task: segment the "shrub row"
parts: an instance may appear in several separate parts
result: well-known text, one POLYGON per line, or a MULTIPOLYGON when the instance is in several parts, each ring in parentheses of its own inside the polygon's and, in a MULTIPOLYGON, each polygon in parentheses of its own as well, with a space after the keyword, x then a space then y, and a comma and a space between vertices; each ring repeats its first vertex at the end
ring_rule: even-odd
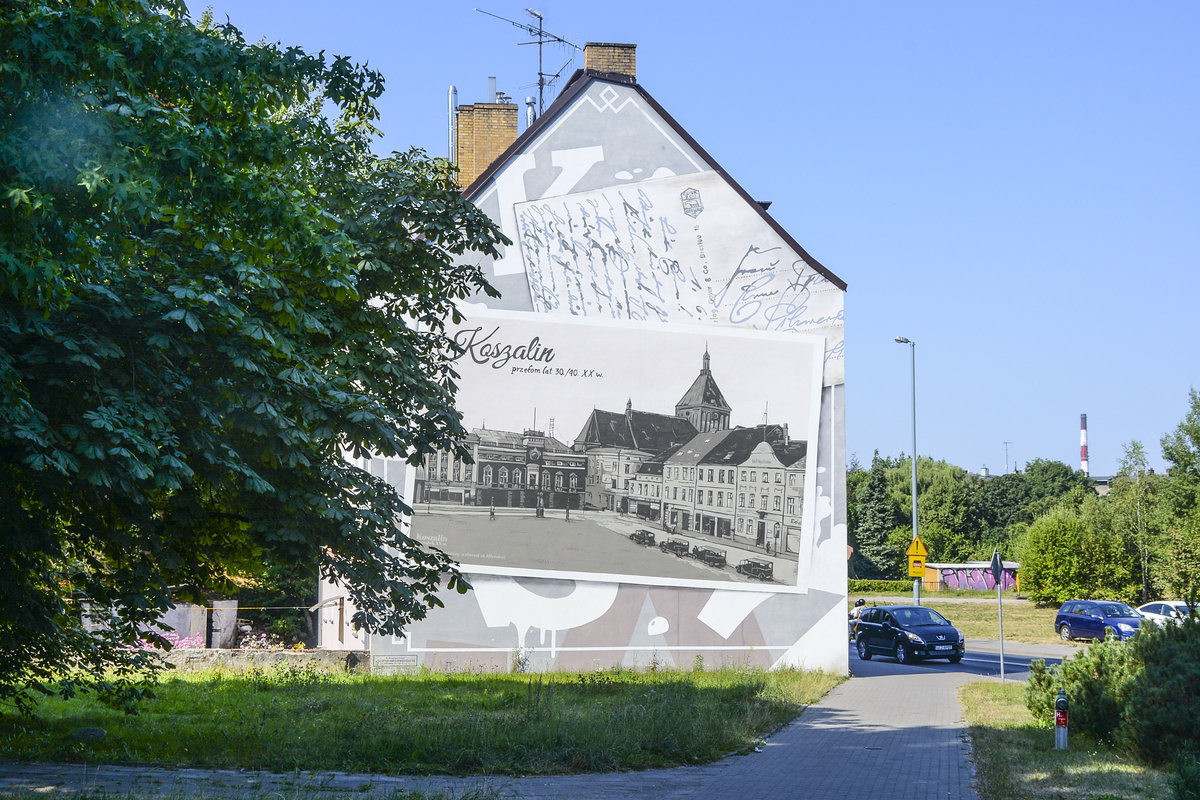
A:
POLYGON ((874 580, 852 579, 848 581, 850 594, 863 593, 890 593, 912 591, 912 580, 874 580))
POLYGON ((1040 660, 1033 662, 1026 690, 1026 705, 1039 720, 1049 720, 1058 689, 1066 691, 1070 705, 1070 728, 1104 741, 1152 764, 1166 764, 1193 753, 1200 740, 1200 618, 1194 615, 1179 625, 1155 626, 1146 624, 1128 644, 1113 640, 1095 644, 1060 665, 1048 667, 1040 660))

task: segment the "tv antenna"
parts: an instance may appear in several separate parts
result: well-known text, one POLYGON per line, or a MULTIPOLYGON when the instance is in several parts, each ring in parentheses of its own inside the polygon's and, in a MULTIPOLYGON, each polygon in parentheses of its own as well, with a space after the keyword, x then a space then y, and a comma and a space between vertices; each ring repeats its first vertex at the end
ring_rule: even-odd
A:
POLYGON ((557 73, 550 74, 543 72, 543 45, 547 43, 558 43, 577 50, 582 49, 573 43, 561 37, 543 30, 543 15, 539 12, 530 8, 525 9, 526 13, 537 20, 537 26, 515 21, 475 7, 474 11, 478 12, 506 22, 536 37, 535 41, 518 43, 522 45, 536 44, 538 48, 538 117, 544 112, 544 92, 545 86, 559 78, 564 70, 572 61, 567 62, 557 73))

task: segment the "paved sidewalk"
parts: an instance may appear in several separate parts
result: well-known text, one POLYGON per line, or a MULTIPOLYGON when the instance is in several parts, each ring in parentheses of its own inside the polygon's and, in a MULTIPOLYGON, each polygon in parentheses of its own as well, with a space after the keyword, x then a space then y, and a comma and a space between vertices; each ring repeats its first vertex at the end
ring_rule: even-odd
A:
POLYGON ((411 789, 454 797, 473 791, 487 797, 550 800, 641 798, 714 800, 802 798, 806 800, 843 800, 848 797, 926 800, 974 800, 968 742, 956 693, 959 684, 979 678, 969 674, 920 670, 912 674, 851 678, 768 740, 761 751, 703 766, 598 775, 516 778, 424 778, 318 773, 273 774, 264 772, 95 765, 26 764, 0 761, 0 794, 26 792, 43 796, 88 790, 118 796, 154 797, 163 795, 216 797, 345 795, 384 796, 411 789))

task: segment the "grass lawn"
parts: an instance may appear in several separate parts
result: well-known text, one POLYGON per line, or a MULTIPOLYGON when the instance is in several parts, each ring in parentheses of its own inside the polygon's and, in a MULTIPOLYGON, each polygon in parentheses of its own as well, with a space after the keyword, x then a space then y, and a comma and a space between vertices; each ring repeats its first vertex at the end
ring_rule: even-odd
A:
POLYGON ((1076 735, 1071 737, 1068 751, 1054 750, 1054 730, 1048 718, 1039 726, 1024 704, 1024 682, 982 681, 964 685, 959 692, 972 741, 980 800, 1166 800, 1172 797, 1168 774, 1139 764, 1106 746, 1076 735))
POLYGON ((0 751, 10 758, 49 761, 124 762, 284 771, 323 770, 386 774, 519 775, 614 771, 706 762, 749 748, 835 687, 843 678, 819 672, 738 670, 641 672, 614 670, 572 674, 423 674, 389 677, 332 674, 286 667, 244 675, 215 671, 167 676, 136 716, 127 716, 88 698, 43 700, 34 719, 0 715, 0 751), (101 741, 85 742, 70 738, 71 731, 95 726, 108 732, 101 741))

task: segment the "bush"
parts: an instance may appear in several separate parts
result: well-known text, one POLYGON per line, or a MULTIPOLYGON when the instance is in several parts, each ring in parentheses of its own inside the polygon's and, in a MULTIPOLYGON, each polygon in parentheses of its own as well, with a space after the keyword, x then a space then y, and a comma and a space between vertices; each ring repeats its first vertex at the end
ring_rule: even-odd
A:
MULTIPOLYGON (((1128 644, 1113 640, 1097 643, 1058 666, 1046 667, 1043 661, 1032 662, 1025 693, 1026 705, 1038 721, 1047 719, 1058 689, 1064 689, 1070 701, 1070 729, 1112 744, 1148 763, 1164 764, 1180 758, 1181 753, 1191 753, 1187 768, 1200 776, 1200 767, 1194 763, 1194 749, 1200 741, 1200 618, 1191 617, 1179 625, 1158 626, 1146 625, 1128 644)), ((1181 773, 1181 780, 1194 780, 1186 776, 1181 773)))
POLYGON ((1040 659, 1032 664, 1026 688, 1026 705, 1037 720, 1047 719, 1059 689, 1065 690, 1069 703, 1071 729, 1101 741, 1115 742, 1131 685, 1140 669, 1132 648, 1116 639, 1094 644, 1074 657, 1048 669, 1040 659))
POLYGON ((848 582, 850 594, 873 593, 890 593, 912 591, 912 581, 898 580, 882 580, 852 579, 848 582))
POLYGON ((1141 663, 1142 669, 1130 688, 1121 724, 1121 744, 1125 749, 1152 763, 1170 763, 1181 749, 1196 747, 1200 740, 1200 620, 1192 616, 1179 625, 1170 625, 1137 637, 1131 642, 1131 655, 1141 663))
POLYGON ((1171 781, 1172 793, 1174 800, 1200 800, 1200 761, 1195 750, 1186 749, 1180 751, 1176 759, 1176 772, 1171 781))

